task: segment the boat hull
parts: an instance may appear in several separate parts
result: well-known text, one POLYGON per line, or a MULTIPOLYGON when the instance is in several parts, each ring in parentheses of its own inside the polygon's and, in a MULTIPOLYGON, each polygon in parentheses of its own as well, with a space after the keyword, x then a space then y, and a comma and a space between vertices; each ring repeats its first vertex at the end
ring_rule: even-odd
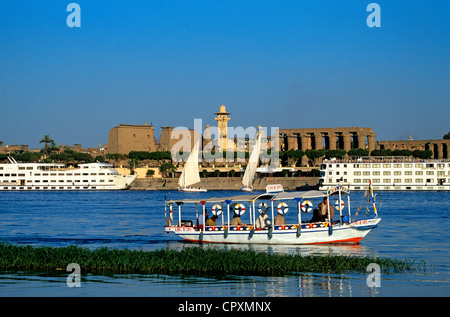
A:
POLYGON ((178 191, 187 192, 207 192, 207 190, 202 188, 183 188, 179 187, 178 190, 178 191))
POLYGON ((324 223, 302 224, 300 230, 297 225, 274 226, 273 230, 268 229, 256 230, 251 226, 224 226, 206 227, 204 231, 196 230, 194 227, 174 226, 164 228, 166 232, 173 232, 182 238, 186 241, 194 242, 244 244, 288 244, 292 245, 311 244, 326 244, 337 243, 356 244, 380 223, 381 218, 375 218, 349 223, 342 223, 333 225, 330 230, 329 223, 324 223))

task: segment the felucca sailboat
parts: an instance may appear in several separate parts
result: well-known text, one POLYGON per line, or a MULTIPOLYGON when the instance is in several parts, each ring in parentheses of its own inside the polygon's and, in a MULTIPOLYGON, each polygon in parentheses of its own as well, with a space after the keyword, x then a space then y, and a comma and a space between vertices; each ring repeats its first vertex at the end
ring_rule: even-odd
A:
POLYGON ((251 154, 242 180, 242 184, 241 191, 249 192, 253 190, 253 186, 252 186, 256 171, 259 162, 259 158, 261 145, 262 130, 260 130, 256 133, 258 134, 257 139, 254 146, 251 154))
POLYGON ((197 141, 188 158, 184 167, 181 175, 178 182, 180 186, 178 188, 179 191, 190 192, 207 192, 207 190, 200 188, 191 186, 201 181, 199 174, 198 162, 199 148, 199 141, 197 141))

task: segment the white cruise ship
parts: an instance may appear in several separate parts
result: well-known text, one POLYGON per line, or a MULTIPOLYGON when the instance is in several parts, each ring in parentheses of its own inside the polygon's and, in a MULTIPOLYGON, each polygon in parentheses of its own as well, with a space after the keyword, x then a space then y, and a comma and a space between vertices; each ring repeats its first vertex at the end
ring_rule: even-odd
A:
POLYGON ((9 164, 0 164, 0 191, 7 190, 116 190, 127 189, 138 175, 120 175, 117 170, 113 169, 111 164, 103 163, 93 163, 79 164, 77 168, 67 167, 63 164, 47 163, 17 163, 12 157, 8 157, 9 164))
POLYGON ((434 191, 446 191, 450 190, 450 160, 428 160, 414 159, 403 157, 364 157, 353 160, 325 159, 321 165, 319 185, 319 189, 327 189, 338 184, 349 186, 351 190, 366 190, 371 182, 374 190, 384 190, 401 191, 418 190, 425 191, 429 190, 434 191))

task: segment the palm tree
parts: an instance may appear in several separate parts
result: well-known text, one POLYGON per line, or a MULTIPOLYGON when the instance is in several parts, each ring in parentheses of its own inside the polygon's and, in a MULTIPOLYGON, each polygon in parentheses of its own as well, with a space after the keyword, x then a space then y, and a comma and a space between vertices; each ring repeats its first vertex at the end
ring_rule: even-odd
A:
POLYGON ((55 143, 53 139, 51 139, 50 135, 45 135, 44 138, 39 141, 39 143, 45 143, 45 155, 47 158, 48 152, 48 145, 50 142, 53 146, 55 143))

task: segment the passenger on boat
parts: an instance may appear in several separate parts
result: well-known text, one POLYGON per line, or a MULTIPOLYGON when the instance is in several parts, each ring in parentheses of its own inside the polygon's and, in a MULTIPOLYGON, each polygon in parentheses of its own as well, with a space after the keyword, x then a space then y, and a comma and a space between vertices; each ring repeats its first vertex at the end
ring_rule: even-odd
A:
POLYGON ((261 213, 259 217, 257 219, 255 224, 255 228, 258 229, 266 227, 270 227, 271 225, 270 219, 264 211, 261 211, 261 213))
POLYGON ((326 221, 328 218, 328 206, 331 219, 329 220, 332 220, 334 216, 334 209, 332 205, 328 203, 327 197, 324 197, 323 202, 318 205, 318 212, 321 220, 319 221, 326 221))
POLYGON ((235 225, 239 225, 244 226, 244 224, 241 220, 239 215, 236 213, 235 213, 230 223, 230 225, 235 226, 235 225))
POLYGON ((218 217, 217 215, 214 215, 206 221, 206 226, 216 226, 216 221, 218 217))
MULTIPOLYGON (((200 229, 203 228, 203 218, 202 214, 199 214, 197 218, 197 224, 200 229)), ((207 210, 205 207, 205 221, 207 221, 209 217, 208 218, 207 210)))
POLYGON ((285 225, 287 224, 285 219, 282 214, 279 213, 275 216, 274 221, 274 225, 285 225))

